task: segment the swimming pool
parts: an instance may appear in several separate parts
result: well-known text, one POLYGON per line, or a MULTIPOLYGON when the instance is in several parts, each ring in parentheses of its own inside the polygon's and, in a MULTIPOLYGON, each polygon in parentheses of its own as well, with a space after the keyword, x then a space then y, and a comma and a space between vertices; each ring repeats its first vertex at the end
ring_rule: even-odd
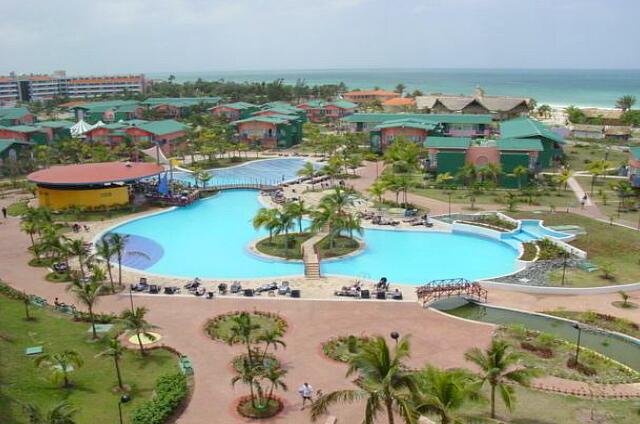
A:
MULTIPOLYGON (((191 205, 131 221, 116 227, 111 231, 132 236, 125 253, 124 265, 150 273, 170 276, 233 279, 303 275, 303 264, 262 258, 247 250, 251 242, 269 233, 254 230, 250 222, 261 205, 257 198, 259 192, 251 190, 235 190, 220 193, 213 197, 198 201, 191 205)), ((322 273, 377 279, 384 276, 394 283, 420 284, 433 279, 457 278, 461 277, 473 280, 507 274, 516 271, 517 250, 503 242, 473 235, 434 232, 366 229, 362 238, 367 247, 359 254, 345 258, 322 262, 322 273)))
POLYGON ((517 231, 504 233, 501 236, 503 242, 507 243, 516 248, 522 243, 524 243, 542 239, 546 237, 550 237, 555 239, 562 240, 574 237, 572 234, 556 231, 544 226, 542 220, 528 219, 520 220, 520 227, 517 231))
MULTIPOLYGON (((209 171, 213 177, 207 184, 207 186, 225 185, 232 184, 249 184, 258 183, 272 185, 276 185, 284 182, 293 180, 297 178, 297 171, 301 169, 306 162, 311 162, 319 170, 320 165, 312 161, 303 158, 295 157, 293 158, 283 158, 265 159, 257 160, 226 168, 214 169, 209 171)), ((194 185, 195 181, 191 173, 183 172, 174 172, 174 178, 194 185)))

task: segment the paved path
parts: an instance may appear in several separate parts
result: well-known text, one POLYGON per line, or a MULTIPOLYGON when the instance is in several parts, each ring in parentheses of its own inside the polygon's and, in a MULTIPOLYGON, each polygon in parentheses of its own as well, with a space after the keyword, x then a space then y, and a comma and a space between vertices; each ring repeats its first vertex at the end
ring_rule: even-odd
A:
POLYGON ((320 278, 320 261, 315 249, 315 245, 327 236, 330 233, 323 229, 303 243, 301 247, 303 255, 304 268, 305 276, 308 278, 315 279, 320 278))

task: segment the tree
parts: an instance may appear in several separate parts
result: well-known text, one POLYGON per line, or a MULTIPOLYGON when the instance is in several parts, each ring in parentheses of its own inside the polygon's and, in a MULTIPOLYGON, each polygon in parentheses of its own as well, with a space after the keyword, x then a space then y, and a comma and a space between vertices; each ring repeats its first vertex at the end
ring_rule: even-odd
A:
POLYGON ((448 172, 443 172, 445 173, 438 174, 435 181, 435 185, 440 188, 447 188, 450 184, 453 179, 454 181, 454 177, 448 172))
POLYGON ((278 388, 284 391, 288 391, 288 386, 284 383, 283 378, 288 372, 280 367, 280 366, 273 363, 269 363, 268 365, 264 366, 263 371, 263 376, 270 384, 269 393, 266 399, 272 399, 274 390, 278 388))
MULTIPOLYGON (((300 176, 309 178, 313 180, 316 174, 316 170, 314 165, 310 162, 305 162, 304 166, 297 172, 297 175, 300 176)), ((315 185, 312 181, 312 190, 313 190, 315 185)))
POLYGON ((538 116, 543 117, 541 118, 546 119, 550 117, 552 112, 552 107, 547 104, 542 104, 544 105, 540 105, 537 109, 538 116))
POLYGON ((512 172, 514 176, 517 180, 518 185, 518 189, 522 189, 522 177, 526 176, 529 172, 528 168, 522 165, 519 165, 514 168, 512 172))
POLYGON ((274 230, 275 235, 280 235, 283 231, 285 235, 283 244, 286 251, 289 249, 289 232, 294 226, 294 218, 287 209, 281 210, 276 209, 276 218, 274 230))
POLYGON ((461 422, 457 414, 468 402, 477 401, 481 399, 479 383, 477 377, 465 370, 444 370, 428 365, 415 374, 416 388, 412 395, 416 411, 420 414, 434 414, 440 417, 440 423, 445 424, 461 422))
POLYGON ((79 266, 82 277, 86 278, 84 266, 84 261, 88 253, 84 240, 80 239, 74 239, 69 241, 67 245, 67 249, 70 255, 78 258, 79 266))
POLYGON ((109 236, 108 241, 111 246, 113 253, 116 257, 118 265, 118 283, 121 287, 122 283, 122 261, 127 243, 130 236, 117 233, 113 233, 109 236))
POLYGON ((121 374, 120 364, 119 362, 123 355, 125 351, 124 347, 118 339, 117 337, 114 337, 109 340, 107 349, 100 353, 100 355, 109 356, 113 358, 118 383, 118 387, 120 390, 124 390, 124 387, 121 374))
POLYGON ((406 88, 406 87, 404 84, 400 83, 398 84, 397 84, 394 91, 399 95, 402 96, 406 88))
POLYGON ((466 163, 458 172, 458 176, 463 179, 463 184, 466 186, 473 182, 477 175, 477 171, 475 166, 471 163, 466 163))
POLYGON ((100 256, 105 260, 109 279, 112 291, 115 291, 114 281, 112 273, 112 267, 111 260, 115 253, 113 247, 107 240, 103 239, 97 243, 96 248, 96 253, 100 256))
POLYGON ((264 228, 269 231, 269 240, 271 241, 273 236, 273 232, 277 225, 277 210, 269 208, 260 208, 254 217, 252 222, 254 229, 264 228))
POLYGON ((620 296, 623 302, 622 307, 626 308, 629 307, 629 303, 628 303, 630 296, 627 292, 620 290, 622 291, 618 291, 618 293, 620 296))
POLYGON ((568 182, 571 177, 571 172, 568 168, 564 168, 560 174, 555 177, 556 181, 558 184, 563 186, 564 187, 564 191, 566 191, 568 187, 568 182))
POLYGON ((377 179, 368 189, 369 193, 376 197, 380 206, 382 205, 383 201, 383 197, 386 192, 388 188, 388 183, 381 179, 377 179))
POLYGON ((281 339, 281 332, 276 330, 270 330, 266 331, 258 337, 256 341, 264 343, 265 347, 262 356, 262 361, 264 362, 269 347, 273 346, 275 351, 276 350, 279 345, 284 348, 286 347, 286 343, 281 339))
POLYGON ((145 317, 148 311, 147 307, 137 307, 132 310, 128 309, 123 311, 121 315, 121 320, 126 330, 134 331, 137 337, 138 342, 141 355, 146 356, 146 352, 140 335, 143 335, 150 340, 154 340, 156 338, 149 331, 158 327, 146 321, 145 317))
POLYGON ((484 351, 478 348, 474 348, 465 353, 465 359, 473 363, 480 368, 482 374, 481 379, 482 384, 488 383, 490 388, 491 418, 495 418, 495 400, 496 390, 499 390, 503 401, 508 410, 512 410, 515 402, 514 391, 508 382, 518 384, 524 386, 528 386, 532 378, 540 374, 537 369, 519 367, 521 356, 513 350, 509 343, 503 340, 493 339, 489 348, 484 351))
POLYGON ((66 401, 63 401, 56 404, 44 413, 35 405, 30 403, 23 405, 23 409, 29 424, 75 424, 73 417, 77 411, 76 409, 72 407, 70 403, 66 401))
POLYGON ((394 411, 398 412, 400 416, 408 422, 413 422, 413 411, 410 403, 409 394, 414 387, 414 381, 403 361, 410 356, 410 345, 407 337, 402 337, 391 350, 383 337, 377 336, 366 342, 358 353, 350 357, 347 377, 357 374, 358 389, 348 389, 335 391, 319 397, 313 404, 311 410, 311 417, 314 422, 320 415, 324 414, 331 405, 337 403, 349 403, 366 398, 365 414, 363 424, 373 424, 380 412, 386 410, 388 424, 394 424, 394 411))
POLYGON ((303 233, 302 224, 302 220, 305 214, 309 213, 309 210, 306 205, 304 199, 300 198, 296 201, 285 204, 284 206, 285 212, 298 222, 299 233, 303 233))
POLYGON ((518 199, 517 195, 515 194, 511 191, 510 190, 507 194, 506 201, 508 206, 508 210, 512 212, 516 210, 518 199))
POLYGON ((25 314, 25 319, 26 321, 30 321, 33 319, 30 314, 31 297, 27 293, 23 291, 19 295, 20 300, 23 302, 25 314))
POLYGON ((605 175, 610 165, 607 161, 600 160, 596 161, 590 163, 587 169, 592 175, 590 194, 592 198, 593 197, 596 180, 599 175, 605 175))
POLYGON ((70 387, 69 373, 82 366, 84 362, 79 353, 72 350, 65 350, 61 352, 51 353, 46 353, 36 358, 35 362, 38 367, 44 366, 48 367, 51 373, 51 378, 54 383, 63 382, 63 387, 66 388, 70 387))
POLYGON ((581 124, 586 123, 587 119, 587 118, 584 112, 580 109, 572 105, 565 109, 566 113, 567 113, 568 119, 571 123, 577 124, 581 124))
POLYGON ((90 281, 85 283, 75 278, 68 287, 68 289, 80 303, 84 304, 87 307, 92 328, 92 337, 96 340, 97 334, 95 326, 95 319, 93 309, 100 295, 104 290, 103 284, 97 280, 93 275, 90 281))
POLYGON ((629 111, 635 105, 636 101, 636 97, 631 95, 624 95, 616 100, 616 105, 615 103, 616 108, 621 109, 623 113, 629 111))

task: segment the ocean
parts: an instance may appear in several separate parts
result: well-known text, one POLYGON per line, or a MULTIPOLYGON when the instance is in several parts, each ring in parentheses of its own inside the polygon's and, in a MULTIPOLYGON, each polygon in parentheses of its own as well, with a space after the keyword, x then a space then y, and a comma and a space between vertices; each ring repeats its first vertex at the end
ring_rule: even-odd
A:
MULTIPOLYGON (((351 89, 358 88, 363 89, 377 87, 391 90, 399 83, 404 84, 410 92, 417 89, 425 93, 472 94, 476 86, 482 87, 487 95, 508 95, 534 98, 540 104, 549 104, 557 107, 572 105, 583 107, 613 108, 618 97, 629 94, 636 96, 640 100, 640 70, 566 70, 464 69, 358 69, 328 70, 298 70, 181 72, 173 73, 177 82, 194 81, 200 78, 204 80, 250 81, 254 82, 271 81, 281 78, 287 83, 294 83, 300 78, 310 85, 329 84, 343 82, 351 89)), ((149 79, 166 79, 171 73, 146 73, 149 79)))

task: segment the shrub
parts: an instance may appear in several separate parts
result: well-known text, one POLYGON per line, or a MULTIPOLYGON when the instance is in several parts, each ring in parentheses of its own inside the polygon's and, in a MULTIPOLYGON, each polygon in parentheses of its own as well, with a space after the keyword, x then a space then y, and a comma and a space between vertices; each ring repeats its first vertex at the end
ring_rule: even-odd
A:
POLYGON ((537 242, 537 244, 540 249, 539 260, 545 260, 556 259, 562 257, 565 251, 547 239, 542 239, 537 242))
POLYGON ((172 415, 186 397, 188 393, 188 389, 186 377, 180 372, 175 374, 170 374, 159 377, 156 383, 154 397, 144 403, 134 411, 131 416, 131 422, 134 424, 162 424, 172 415))

